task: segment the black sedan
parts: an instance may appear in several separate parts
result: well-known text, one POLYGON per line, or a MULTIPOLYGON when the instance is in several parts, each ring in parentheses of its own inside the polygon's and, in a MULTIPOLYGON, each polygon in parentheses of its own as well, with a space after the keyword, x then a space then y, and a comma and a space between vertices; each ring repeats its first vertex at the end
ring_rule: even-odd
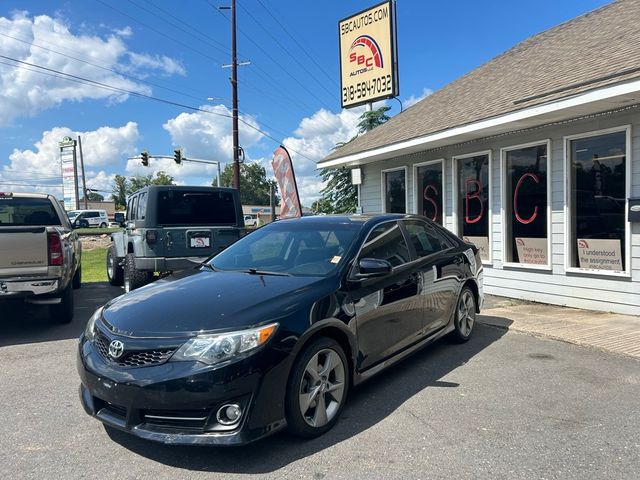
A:
POLYGON ((461 343, 469 339, 482 302, 482 266, 478 251, 443 228, 419 216, 389 214, 378 216, 321 216, 279 221, 252 232, 195 270, 165 279, 112 300, 94 313, 79 341, 78 368, 81 380, 80 397, 86 412, 106 424, 143 438, 171 444, 204 444, 229 445, 249 443, 286 427, 298 436, 313 437, 324 433, 336 423, 351 388, 422 347, 446 335, 461 343))

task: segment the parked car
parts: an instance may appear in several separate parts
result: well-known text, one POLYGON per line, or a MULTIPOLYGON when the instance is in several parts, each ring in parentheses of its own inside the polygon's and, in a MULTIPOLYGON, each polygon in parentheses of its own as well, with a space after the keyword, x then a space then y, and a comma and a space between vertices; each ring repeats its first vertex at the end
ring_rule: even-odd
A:
POLYGON ((106 210, 72 210, 67 213, 71 222, 75 228, 84 228, 93 227, 106 228, 109 222, 108 216, 106 210))
POLYGON ((256 214, 245 214, 244 217, 244 222, 245 226, 250 227, 256 227, 258 222, 256 214))
POLYGON ((154 278, 154 271, 160 274, 185 269, 191 269, 237 240, 245 231, 238 191, 232 188, 172 186, 150 186, 137 191, 128 198, 124 230, 111 234, 112 244, 107 253, 106 262, 107 276, 111 285, 124 285, 126 293, 148 283, 154 278))
POLYGON ((81 287, 81 244, 64 210, 56 198, 50 195, 31 193, 12 193, 0 192, 0 301, 17 298, 31 304, 48 305, 53 320, 58 323, 69 323, 73 317, 73 290, 81 287))
POLYGON ((77 363, 81 381, 81 400, 85 410, 107 425, 150 440, 174 444, 236 445, 253 441, 286 427, 301 437, 314 437, 327 431, 336 423, 345 403, 349 389, 428 344, 446 335, 462 343, 470 338, 483 299, 482 265, 477 248, 421 216, 389 214, 380 216, 317 216, 274 222, 246 236, 193 271, 183 272, 112 300, 94 313, 80 338, 77 363))

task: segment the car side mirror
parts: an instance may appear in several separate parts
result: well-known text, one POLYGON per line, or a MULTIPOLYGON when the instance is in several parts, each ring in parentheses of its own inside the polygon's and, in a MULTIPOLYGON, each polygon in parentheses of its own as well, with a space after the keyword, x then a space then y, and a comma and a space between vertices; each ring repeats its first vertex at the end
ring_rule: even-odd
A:
POLYGON ((371 258, 361 258, 358 264, 358 272, 354 276, 355 279, 363 279, 381 277, 385 276, 391 273, 392 269, 392 265, 387 260, 371 258))

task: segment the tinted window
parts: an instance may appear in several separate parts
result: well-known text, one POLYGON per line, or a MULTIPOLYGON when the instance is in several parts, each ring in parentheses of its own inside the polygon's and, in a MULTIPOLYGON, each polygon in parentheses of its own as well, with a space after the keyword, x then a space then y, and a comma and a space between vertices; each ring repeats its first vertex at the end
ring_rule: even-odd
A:
POLYGON ((442 210, 443 200, 442 162, 438 162, 417 167, 416 172, 418 186, 417 199, 418 213, 441 225, 443 224, 442 210))
POLYGON ((100 216, 98 212, 87 212, 85 216, 87 217, 85 218, 98 218, 100 216))
POLYGON ((410 240, 413 245, 417 255, 421 257, 430 255, 439 251, 447 249, 451 247, 451 243, 432 227, 423 222, 415 221, 406 221, 405 226, 410 240))
POLYGON ((489 180, 489 155, 479 155, 457 160, 458 176, 458 197, 457 202, 458 232, 465 240, 475 244, 480 251, 481 259, 489 260, 489 210, 488 206, 489 192, 488 186, 489 180))
POLYGON ((406 182, 405 169, 394 171, 384 173, 385 203, 385 212, 392 213, 406 213, 406 182))
POLYGON ((410 257, 408 248, 398 224, 395 222, 388 222, 377 226, 371 231, 363 245, 358 258, 372 258, 386 260, 390 262, 392 266, 397 266, 409 261, 410 257))
POLYGON ((140 220, 145 218, 147 203, 147 193, 145 192, 140 195, 139 199, 138 212, 137 216, 140 220))
POLYGON ((323 276, 333 271, 342 260, 351 245, 361 225, 344 224, 328 225, 324 223, 302 223, 285 221, 269 225, 253 232, 232 245, 211 260, 211 264, 218 269, 246 271, 252 269, 304 276, 323 276))
POLYGON ((130 204, 130 219, 134 220, 137 219, 137 210, 138 200, 139 196, 136 196, 131 199, 130 204))
POLYGON ((20 198, 10 197, 0 197, 0 226, 11 226, 34 225, 44 226, 53 225, 61 225, 60 221, 52 203, 47 199, 20 198))
POLYGON ((162 225, 236 225, 236 208, 234 197, 231 192, 194 192, 169 190, 158 192, 158 223, 162 225))

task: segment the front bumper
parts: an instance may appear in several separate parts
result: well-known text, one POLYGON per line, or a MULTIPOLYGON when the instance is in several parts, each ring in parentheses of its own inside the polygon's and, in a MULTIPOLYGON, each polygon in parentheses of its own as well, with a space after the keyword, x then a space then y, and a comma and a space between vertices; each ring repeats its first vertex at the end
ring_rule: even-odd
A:
POLYGON ((215 445, 226 446, 247 444, 286 427, 284 417, 284 394, 286 382, 285 365, 277 352, 264 350, 242 361, 216 368, 195 362, 168 362, 164 364, 134 368, 121 368, 107 363, 82 336, 80 341, 77 364, 81 380, 80 399, 85 411, 105 424, 145 439, 169 444, 192 445, 215 445), (238 423, 232 427, 221 426, 216 419, 217 409, 229 403, 239 404, 243 413, 238 423), (270 366, 264 371, 264 365, 270 366))

